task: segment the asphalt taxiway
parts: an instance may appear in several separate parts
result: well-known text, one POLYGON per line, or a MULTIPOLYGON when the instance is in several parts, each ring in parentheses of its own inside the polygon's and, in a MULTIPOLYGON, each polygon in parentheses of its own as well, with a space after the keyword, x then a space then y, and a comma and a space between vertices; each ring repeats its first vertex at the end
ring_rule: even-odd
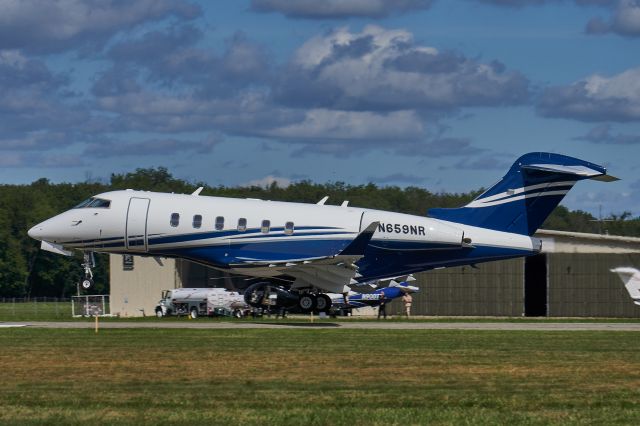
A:
MULTIPOLYGON (((147 329, 151 328, 164 329, 279 329, 283 328, 312 329, 332 328, 337 329, 361 329, 434 330, 454 330, 535 331, 640 331, 640 323, 577 322, 407 322, 363 321, 352 321, 336 322, 326 321, 304 322, 279 322, 227 321, 160 321, 148 322, 126 321, 100 321, 99 327, 103 329, 147 329)), ((29 321, 27 322, 0 322, 0 328, 21 327, 57 329, 88 329, 96 327, 94 322, 75 321, 71 322, 51 322, 29 321)))

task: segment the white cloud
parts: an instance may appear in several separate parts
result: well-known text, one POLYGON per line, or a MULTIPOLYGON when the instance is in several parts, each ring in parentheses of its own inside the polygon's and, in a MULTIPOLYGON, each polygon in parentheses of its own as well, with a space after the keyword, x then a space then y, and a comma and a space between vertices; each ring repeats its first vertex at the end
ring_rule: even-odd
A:
POLYGON ((529 82, 521 73, 504 70, 504 65, 494 62, 487 64, 449 52, 440 52, 435 48, 418 44, 414 41, 411 33, 404 30, 390 30, 377 26, 369 25, 359 33, 352 33, 346 28, 337 29, 330 33, 312 38, 301 46, 295 54, 275 91, 276 99, 285 104, 298 107, 318 107, 348 110, 396 110, 411 109, 444 111, 467 106, 495 106, 521 104, 527 101, 529 96, 529 82))
POLYGON ((267 130, 264 133, 269 136, 287 139, 348 140, 371 140, 380 141, 416 139, 424 137, 424 127, 420 118, 412 111, 398 111, 385 114, 371 112, 341 111, 322 109, 308 110, 303 121, 267 130))
POLYGON ((612 30, 623 35, 634 36, 640 36, 640 3, 636 0, 621 0, 616 10, 613 21, 612 30))
POLYGON ((640 2, 637 0, 619 0, 615 8, 611 17, 607 20, 600 18, 595 18, 589 21, 586 28, 588 34, 600 34, 612 32, 623 36, 634 37, 640 36, 640 2))
POLYGON ((93 42, 100 42, 120 31, 147 21, 155 21, 174 15, 184 19, 193 19, 201 13, 199 7, 181 0, 140 0, 134 1, 100 0, 6 0, 0 3, 0 48, 17 48, 40 52, 59 51, 93 42))
POLYGON ((597 74, 585 79, 585 88, 588 96, 597 99, 603 99, 614 98, 636 102, 640 102, 640 67, 625 71, 615 76, 608 78, 597 74))
POLYGON ((597 74, 588 77, 569 86, 552 87, 544 91, 538 106, 539 111, 543 116, 555 117, 572 118, 584 121, 640 121, 640 67, 627 70, 611 77, 607 77, 597 74))

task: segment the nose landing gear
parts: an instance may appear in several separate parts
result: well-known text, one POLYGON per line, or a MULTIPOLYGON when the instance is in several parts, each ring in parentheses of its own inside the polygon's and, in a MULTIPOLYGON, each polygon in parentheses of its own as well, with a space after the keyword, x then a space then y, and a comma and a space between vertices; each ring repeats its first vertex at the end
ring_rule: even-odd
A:
POLYGON ((81 282, 81 287, 85 290, 89 290, 93 285, 93 279, 92 268, 95 267, 95 260, 93 252, 87 252, 85 251, 83 255, 84 259, 81 265, 84 269, 84 277, 81 282))

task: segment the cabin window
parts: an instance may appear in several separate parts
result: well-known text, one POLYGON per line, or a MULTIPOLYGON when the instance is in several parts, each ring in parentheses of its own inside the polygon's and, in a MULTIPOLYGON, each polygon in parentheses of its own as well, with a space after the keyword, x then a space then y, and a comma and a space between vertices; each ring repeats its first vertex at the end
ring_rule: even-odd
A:
POLYGON ((261 232, 267 234, 265 233, 269 233, 270 229, 270 220, 263 220, 261 226, 261 232))
POLYGON ((171 214, 170 225, 173 227, 177 227, 179 224, 179 220, 180 216, 179 213, 173 213, 171 214))
POLYGON ((245 232, 247 228, 247 219, 245 218, 240 218, 238 221, 238 222, 237 230, 240 232, 245 232))
POLYGON ((224 217, 220 216, 217 216, 215 222, 215 229, 218 230, 223 230, 224 228, 224 217))
POLYGON ((194 215, 193 218, 193 228, 200 228, 202 224, 202 216, 200 215, 194 215))
POLYGON ((286 222, 284 230, 284 233, 287 235, 292 235, 294 231, 294 223, 292 222, 286 222))

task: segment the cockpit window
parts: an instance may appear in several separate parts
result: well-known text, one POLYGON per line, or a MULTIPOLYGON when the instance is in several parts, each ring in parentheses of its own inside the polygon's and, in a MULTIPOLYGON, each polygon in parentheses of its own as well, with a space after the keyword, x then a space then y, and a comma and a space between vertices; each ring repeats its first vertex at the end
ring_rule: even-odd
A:
POLYGON ((74 207, 75 209, 82 208, 109 208, 110 206, 111 201, 109 200, 102 199, 100 198, 92 197, 82 202, 74 207))

